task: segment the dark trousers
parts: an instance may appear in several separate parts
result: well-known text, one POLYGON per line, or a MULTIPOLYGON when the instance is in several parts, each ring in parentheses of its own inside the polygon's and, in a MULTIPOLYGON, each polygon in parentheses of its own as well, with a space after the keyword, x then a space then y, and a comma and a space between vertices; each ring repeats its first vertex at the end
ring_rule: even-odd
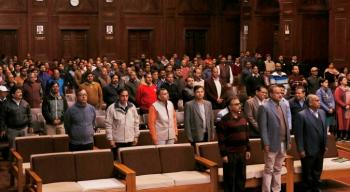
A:
POLYGON ((115 147, 111 149, 113 153, 114 157, 114 160, 118 160, 118 149, 121 147, 131 147, 133 143, 131 142, 127 142, 129 143, 115 143, 116 147, 115 147))
POLYGON ((245 190, 246 174, 246 163, 245 154, 243 153, 229 153, 228 156, 228 163, 224 163, 223 165, 224 183, 224 192, 240 192, 245 190))
POLYGON ((199 141, 195 141, 191 142, 191 144, 195 149, 196 151, 196 143, 206 142, 210 141, 208 139, 208 134, 209 133, 205 132, 203 138, 203 140, 199 141))
POLYGON ((69 150, 72 151, 77 151, 92 150, 93 148, 93 143, 85 144, 73 144, 69 143, 69 150))
POLYGON ((307 156, 301 159, 302 171, 302 181, 305 191, 316 191, 319 189, 320 185, 320 177, 322 172, 324 152, 320 152, 313 156, 307 156))

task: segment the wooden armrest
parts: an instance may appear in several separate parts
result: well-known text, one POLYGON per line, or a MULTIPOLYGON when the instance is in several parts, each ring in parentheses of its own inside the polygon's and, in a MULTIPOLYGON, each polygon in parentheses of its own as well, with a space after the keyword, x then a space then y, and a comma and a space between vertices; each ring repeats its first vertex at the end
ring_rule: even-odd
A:
POLYGON ((13 161, 18 161, 23 162, 23 159, 19 153, 13 149, 11 149, 11 152, 15 160, 13 161))
POLYGON ((42 192, 42 180, 36 173, 29 169, 27 169, 25 170, 26 174, 26 182, 28 191, 33 192, 42 192))
POLYGON ((125 175, 134 174, 136 174, 134 170, 131 169, 125 165, 121 163, 114 163, 115 170, 116 169, 118 170, 125 175))
POLYGON ((338 150, 342 150, 348 152, 350 152, 350 148, 345 147, 338 145, 336 145, 336 146, 338 150))
POLYGON ((195 156, 195 160, 202 165, 203 165, 208 168, 215 167, 219 166, 216 164, 218 163, 216 163, 205 158, 199 156, 195 156))
POLYGON ((29 169, 24 170, 26 171, 26 175, 33 180, 35 184, 42 184, 42 180, 36 173, 29 169))
POLYGON ((116 169, 118 170, 127 177, 125 177, 126 185, 126 192, 135 192, 136 190, 136 172, 125 165, 121 163, 114 163, 115 170, 116 169))

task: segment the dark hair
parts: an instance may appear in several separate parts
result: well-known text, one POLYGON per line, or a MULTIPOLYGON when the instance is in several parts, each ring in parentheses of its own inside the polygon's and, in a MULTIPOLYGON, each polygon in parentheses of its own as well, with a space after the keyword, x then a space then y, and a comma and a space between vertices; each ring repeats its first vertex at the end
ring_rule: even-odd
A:
POLYGON ((327 79, 323 78, 321 78, 320 81, 320 85, 326 81, 329 81, 327 79))
POLYGON ((229 106, 232 101, 237 99, 238 101, 239 99, 239 97, 235 96, 233 96, 229 98, 226 103, 226 106, 229 110, 229 106))
POLYGON ((264 87, 264 89, 268 89, 264 86, 257 86, 255 90, 256 91, 261 91, 264 87))
POLYGON ((194 78, 191 76, 187 76, 189 77, 186 77, 185 81, 187 82, 189 78, 193 78, 192 79, 194 78))
POLYGON ((117 92, 118 95, 121 95, 124 91, 128 92, 129 91, 125 88, 121 88, 123 89, 119 89, 117 92))
POLYGON ((161 89, 157 90, 157 96, 159 96, 161 91, 168 91, 168 90, 164 88, 159 88, 161 89))
POLYGON ((14 95, 17 90, 21 90, 23 93, 23 88, 19 86, 13 86, 10 90, 10 94, 12 95, 13 93, 14 95))
POLYGON ((347 77, 343 76, 340 76, 338 79, 339 84, 340 86, 340 82, 345 78, 347 77))
POLYGON ((301 86, 297 86, 295 89, 295 91, 298 90, 302 90, 303 93, 305 93, 305 87, 301 86))
POLYGON ((194 85, 194 91, 195 93, 198 89, 202 88, 204 91, 204 87, 200 85, 196 85, 195 87, 194 85))
POLYGON ((59 87, 59 83, 57 81, 54 81, 50 82, 48 86, 49 90, 51 90, 54 85, 57 84, 59 87))
MULTIPOLYGON (((119 74, 115 73, 109 76, 112 78, 115 76, 117 76, 119 81, 120 77, 119 74)), ((92 73, 91 72, 91 74, 92 74, 92 73)))
POLYGON ((151 75, 152 77, 152 74, 150 73, 146 73, 145 75, 144 73, 144 78, 148 77, 147 76, 147 75, 151 75))
POLYGON ((85 90, 86 91, 84 88, 80 87, 76 90, 76 92, 75 93, 77 97, 81 91, 85 90))
POLYGON ((90 74, 94 75, 92 72, 88 71, 85 73, 86 77, 90 75, 90 74))

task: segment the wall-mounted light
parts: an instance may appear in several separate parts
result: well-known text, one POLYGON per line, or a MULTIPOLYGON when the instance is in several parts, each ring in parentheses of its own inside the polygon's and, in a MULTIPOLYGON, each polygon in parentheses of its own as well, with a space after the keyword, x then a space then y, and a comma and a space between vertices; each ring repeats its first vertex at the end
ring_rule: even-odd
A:
POLYGON ((248 34, 249 29, 248 25, 244 25, 243 28, 243 34, 246 35, 248 34))
POLYGON ((44 33, 44 26, 42 25, 37 25, 36 28, 36 34, 39 35, 43 35, 44 33))
POLYGON ((106 25, 106 34, 111 35, 113 34, 113 25, 106 25))
POLYGON ((290 35, 291 33, 289 24, 285 24, 284 27, 284 34, 286 35, 290 35))

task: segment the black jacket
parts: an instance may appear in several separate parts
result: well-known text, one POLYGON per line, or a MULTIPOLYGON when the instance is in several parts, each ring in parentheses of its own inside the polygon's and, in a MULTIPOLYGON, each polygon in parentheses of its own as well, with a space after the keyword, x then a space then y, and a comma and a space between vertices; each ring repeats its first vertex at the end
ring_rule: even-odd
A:
POLYGON ((124 82, 119 82, 117 87, 112 86, 114 85, 109 84, 104 87, 103 86, 102 92, 103 90, 103 101, 106 103, 107 107, 114 103, 114 102, 118 100, 118 90, 124 88, 125 85, 124 82))
POLYGON ((55 97, 51 94, 50 94, 45 97, 44 97, 42 105, 42 112, 47 124, 53 124, 53 122, 57 114, 57 117, 61 120, 62 124, 64 120, 64 114, 68 107, 67 101, 66 100, 64 96, 55 97))
POLYGON ((17 103, 11 99, 8 100, 8 101, 4 103, 2 108, 1 111, 1 128, 2 130, 6 130, 7 128, 18 129, 18 130, 22 129, 26 127, 31 127, 31 119, 32 121, 30 105, 24 100, 22 99, 19 104, 20 105, 15 104, 17 103))

